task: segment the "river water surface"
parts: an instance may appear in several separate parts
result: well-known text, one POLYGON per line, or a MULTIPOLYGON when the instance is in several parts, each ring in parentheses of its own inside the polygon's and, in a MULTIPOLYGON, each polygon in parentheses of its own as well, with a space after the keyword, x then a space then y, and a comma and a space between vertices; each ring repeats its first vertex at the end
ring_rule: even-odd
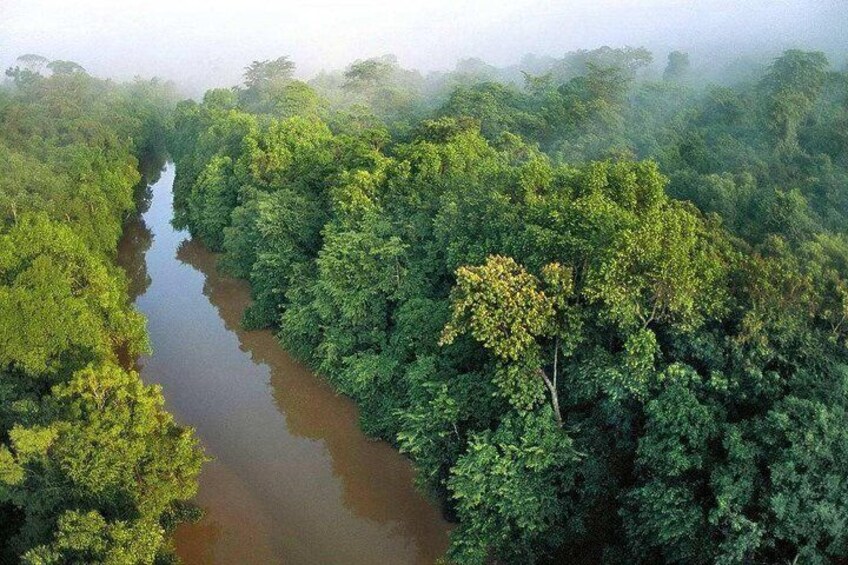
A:
POLYGON ((431 564, 446 550, 448 526, 437 509, 413 488, 414 473, 409 462, 385 443, 369 441, 358 428, 355 406, 347 399, 336 395, 325 382, 287 355, 269 331, 242 331, 238 322, 250 299, 247 284, 218 273, 215 256, 185 233, 171 228, 173 165, 168 165, 152 188, 151 208, 137 221, 127 226, 118 257, 129 274, 137 306, 147 318, 154 354, 138 361, 144 381, 161 384, 168 408, 180 423, 194 427, 208 454, 214 458, 202 471, 197 501, 207 513, 201 523, 179 527, 176 537, 177 552, 186 564, 237 564, 260 563, 314 564, 431 564))

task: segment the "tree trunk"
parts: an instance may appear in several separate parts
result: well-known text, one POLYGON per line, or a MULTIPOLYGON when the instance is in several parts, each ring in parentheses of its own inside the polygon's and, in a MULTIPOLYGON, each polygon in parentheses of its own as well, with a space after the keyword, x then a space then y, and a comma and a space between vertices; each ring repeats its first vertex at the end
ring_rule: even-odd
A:
POLYGON ((551 397, 551 403, 554 413, 554 415, 559 426, 562 427, 563 423, 562 417, 559 405, 556 387, 554 382, 552 382, 544 370, 540 368, 539 373, 550 393, 551 397))

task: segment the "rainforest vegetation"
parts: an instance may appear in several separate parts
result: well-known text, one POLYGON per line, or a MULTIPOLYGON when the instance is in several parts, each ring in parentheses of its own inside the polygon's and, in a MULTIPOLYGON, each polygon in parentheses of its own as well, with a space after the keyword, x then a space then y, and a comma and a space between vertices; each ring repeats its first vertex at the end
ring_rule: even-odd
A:
POLYGON ((702 72, 703 63, 678 50, 656 59, 646 48, 600 48, 551 57, 528 56, 512 67, 494 67, 478 59, 462 60, 453 71, 425 75, 402 67, 392 55, 355 61, 345 69, 298 81, 289 57, 255 61, 245 69, 243 84, 179 103, 168 85, 156 80, 119 83, 93 78, 76 62, 21 56, 0 88, 0 563, 172 563, 174 527, 199 515, 192 503, 204 455, 192 429, 179 425, 165 409, 161 389, 142 382, 133 361, 150 350, 144 322, 115 254, 125 221, 146 205, 144 171, 157 171, 167 152, 176 164, 173 222, 219 254, 220 269, 249 281, 253 299, 242 323, 247 328, 270 328, 288 349, 358 405, 361 426, 371 437, 388 441, 413 461, 420 486, 455 524, 446 561, 460 565, 496 563, 833 563, 848 558, 848 70, 818 51, 789 50, 764 60, 702 72))
POLYGON ((95 563, 124 564, 166 562, 173 558, 168 535, 177 523, 196 514, 190 503, 203 457, 191 429, 178 426, 164 409, 160 389, 142 383, 133 367, 136 356, 149 350, 144 319, 130 303, 126 274, 114 263, 124 220, 144 201, 140 171, 162 159, 164 127, 174 98, 165 84, 152 80, 121 84, 91 78, 78 64, 28 55, 7 71, 8 82, 0 88, 0 562, 36 564, 95 563))
MULTIPOLYGON (((603 48, 552 58, 528 56, 513 68, 494 68, 479 60, 463 60, 453 72, 427 75, 402 68, 392 56, 355 61, 344 72, 324 73, 307 83, 293 78, 294 64, 287 57, 251 63, 239 88, 210 90, 201 102, 181 101, 174 112, 167 146, 177 166, 174 221, 221 254, 221 268, 250 281, 254 301, 243 322, 250 328, 272 327, 282 343, 358 404, 363 430, 396 446, 414 461, 420 484, 456 523, 447 560, 456 563, 606 562, 613 563, 826 563, 848 556, 848 75, 820 53, 792 49, 759 64, 727 68, 708 83, 686 53, 674 52, 658 61, 643 48, 603 48)), ((86 436, 86 403, 98 401, 85 387, 101 369, 102 334, 140 335, 126 309, 98 305, 108 321, 71 342, 51 335, 44 348, 14 348, 3 360, 15 375, 3 417, 6 496, 23 528, 17 544, 39 555, 63 550, 66 530, 123 517, 124 505, 99 506, 101 514, 64 513, 54 536, 30 524, 57 510, 52 498, 33 509, 21 503, 21 489, 33 492, 46 473, 71 476, 76 466, 53 468, 65 433, 86 436)), ((91 216, 15 218, 8 204, 3 301, 18 304, 39 291, 37 262, 18 256, 29 247, 46 251, 70 238, 62 222, 87 222, 91 216)), ((163 475, 188 479, 197 464, 189 434, 144 435, 158 451, 183 455, 150 463, 163 475), (174 473, 157 467, 179 461, 174 473)), ((190 491, 178 480, 151 503, 150 517, 190 491)), ((54 181, 42 146, 16 157, 54 181)), ((74 245, 106 251, 113 247, 118 225, 113 231, 74 245)), ((6 128, 29 126, 13 98, 4 110, 6 128)), ((20 333, 22 322, 4 313, 6 343, 20 333)), ((124 521, 108 530, 114 539, 138 522, 124 521)), ((112 365, 105 372, 119 382, 135 380, 112 365)), ((85 472, 112 490, 125 483, 85 472)))

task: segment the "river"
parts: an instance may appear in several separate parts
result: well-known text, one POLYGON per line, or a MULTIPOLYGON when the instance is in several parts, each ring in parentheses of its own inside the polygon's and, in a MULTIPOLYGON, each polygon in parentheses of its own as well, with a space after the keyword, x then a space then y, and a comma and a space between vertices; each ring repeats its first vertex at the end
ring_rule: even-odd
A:
POLYGON ((198 524, 179 526, 175 539, 177 553, 187 565, 269 563, 302 564, 431 564, 446 551, 449 526, 438 510, 413 487, 414 471, 406 459, 385 443, 368 440, 358 428, 356 408, 350 400, 335 394, 328 384, 287 354, 269 331, 243 331, 238 323, 250 300, 247 283, 222 275, 216 268, 217 257, 184 232, 171 227, 174 167, 170 163, 150 189, 153 195, 146 213, 127 226, 119 251, 119 261, 128 272, 137 307, 146 315, 154 353, 138 361, 144 382, 161 384, 167 407, 179 422, 194 427, 212 462, 204 465, 197 501, 207 514, 198 524))

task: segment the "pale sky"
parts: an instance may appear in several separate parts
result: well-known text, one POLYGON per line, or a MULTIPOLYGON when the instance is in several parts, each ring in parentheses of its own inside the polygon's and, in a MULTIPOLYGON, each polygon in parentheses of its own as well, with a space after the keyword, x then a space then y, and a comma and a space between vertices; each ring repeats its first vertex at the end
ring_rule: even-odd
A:
POLYGON ((288 55, 298 64, 298 76, 308 77, 323 69, 339 68, 356 59, 388 53, 396 53, 402 65, 427 70, 452 68, 458 58, 476 56, 498 65, 516 63, 525 53, 560 56, 571 49, 630 45, 687 49, 716 47, 727 50, 777 46, 848 50, 848 0, 501 0, 361 1, 165 0, 0 0, 0 64, 5 69, 20 54, 37 53, 52 59, 70 59, 82 64, 91 74, 121 78, 156 75, 199 87, 236 84, 242 68, 252 60, 288 55))

